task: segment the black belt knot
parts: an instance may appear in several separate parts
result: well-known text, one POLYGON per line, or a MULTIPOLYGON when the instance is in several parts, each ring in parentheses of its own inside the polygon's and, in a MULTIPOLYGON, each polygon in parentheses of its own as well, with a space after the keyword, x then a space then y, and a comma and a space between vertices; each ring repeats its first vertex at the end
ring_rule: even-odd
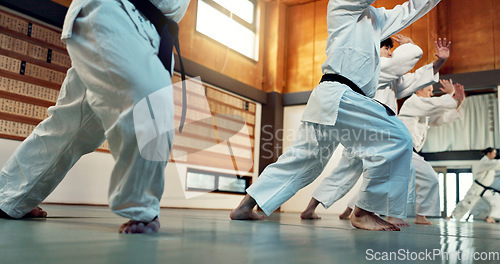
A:
MULTIPOLYGON (((346 85, 353 91, 366 97, 365 93, 360 89, 357 85, 347 78, 341 75, 337 74, 333 74, 329 73, 330 74, 324 74, 321 79, 320 83, 324 82, 325 81, 338 82, 342 84, 346 85)), ((375 100, 385 108, 386 112, 389 116, 395 116, 395 114, 393 110, 386 105, 376 100, 375 100)))

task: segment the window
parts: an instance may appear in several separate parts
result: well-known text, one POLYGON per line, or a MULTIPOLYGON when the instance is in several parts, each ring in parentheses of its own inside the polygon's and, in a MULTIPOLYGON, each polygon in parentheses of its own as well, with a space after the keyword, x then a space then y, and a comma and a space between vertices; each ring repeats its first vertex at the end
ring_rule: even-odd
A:
POLYGON ((252 59, 257 60, 258 54, 256 16, 257 5, 256 0, 198 0, 198 4, 196 30, 201 33, 238 52, 252 59))
POLYGON ((186 189, 189 191, 216 192, 223 193, 227 193, 246 194, 246 190, 250 185, 250 181, 251 177, 238 177, 234 175, 210 171, 207 171, 189 168, 187 172, 186 183, 186 189))
POLYGON ((471 169, 445 169, 443 170, 438 170, 438 175, 440 187, 440 200, 441 210, 444 210, 443 216, 450 216, 456 205, 460 201, 464 198, 467 192, 472 185, 473 181, 473 174, 471 173, 471 169))

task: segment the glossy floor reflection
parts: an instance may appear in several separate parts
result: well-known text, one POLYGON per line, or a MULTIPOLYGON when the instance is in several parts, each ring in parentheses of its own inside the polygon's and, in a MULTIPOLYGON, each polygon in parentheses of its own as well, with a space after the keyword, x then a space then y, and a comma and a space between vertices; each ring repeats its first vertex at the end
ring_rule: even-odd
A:
POLYGON ((0 263, 147 263, 332 263, 500 263, 500 224, 487 224, 483 222, 460 222, 432 219, 434 226, 418 226, 413 224, 399 232, 376 232, 353 229, 348 221, 341 221, 334 215, 324 215, 322 221, 300 220, 298 214, 276 214, 264 221, 229 221, 229 211, 173 209, 162 209, 160 234, 154 235, 121 235, 117 233, 118 227, 125 219, 115 216, 105 207, 43 205, 50 217, 45 220, 36 219, 15 221, 0 219, 0 263))

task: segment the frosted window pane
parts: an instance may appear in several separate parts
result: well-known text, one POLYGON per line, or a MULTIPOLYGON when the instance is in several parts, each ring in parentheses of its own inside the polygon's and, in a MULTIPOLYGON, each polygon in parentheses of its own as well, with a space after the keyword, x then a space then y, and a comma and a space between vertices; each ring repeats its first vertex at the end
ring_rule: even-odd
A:
POLYGON ((447 187, 446 185, 447 191, 447 211, 448 209, 447 215, 449 216, 455 207, 456 205, 456 174, 454 173, 448 173, 446 174, 447 180, 447 187))
POLYGON ((226 177, 219 177, 219 188, 217 188, 221 191, 226 191, 244 193, 245 191, 246 185, 246 181, 243 179, 234 178, 226 177))
POLYGON ((240 24, 216 10, 202 1, 199 0, 196 30, 201 33, 240 53, 248 57, 256 60, 256 34, 249 29, 240 24))
POLYGON ((217 3, 238 16, 247 22, 251 24, 253 23, 254 4, 249 1, 245 0, 215 0, 213 1, 217 3))
POLYGON ((215 176, 213 175, 188 172, 187 179, 187 186, 188 188, 192 188, 210 190, 214 190, 215 188, 215 176))
POLYGON ((472 185, 473 181, 473 174, 471 173, 459 173, 459 194, 460 200, 463 200, 468 191, 472 185))
MULTIPOLYGON (((442 173, 438 173, 438 179, 440 188, 439 188, 440 206, 441 210, 444 210, 444 188, 445 190, 446 186, 444 186, 444 174, 442 173)), ((447 211, 446 214, 447 217, 449 215, 447 211)))

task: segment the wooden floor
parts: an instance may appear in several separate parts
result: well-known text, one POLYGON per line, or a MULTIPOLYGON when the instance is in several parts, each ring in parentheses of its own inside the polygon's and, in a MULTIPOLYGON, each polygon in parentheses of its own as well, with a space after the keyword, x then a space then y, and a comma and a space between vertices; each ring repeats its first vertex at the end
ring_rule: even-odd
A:
POLYGON ((433 219, 434 226, 418 226, 413 224, 399 232, 377 232, 353 229, 348 221, 343 221, 332 215, 325 215, 323 220, 311 221, 300 220, 298 214, 275 214, 266 221, 229 221, 229 211, 174 209, 162 209, 160 234, 154 235, 121 235, 117 233, 118 226, 127 220, 114 215, 105 207, 53 205, 42 206, 50 214, 48 219, 14 220, 0 219, 0 264, 20 263, 146 263, 257 263, 261 264, 288 263, 490 263, 500 263, 500 224, 487 224, 481 221, 471 222, 461 222, 433 219), (469 256, 478 259, 490 259, 484 261, 470 260, 469 256), (457 252, 463 253, 458 257, 457 252))

